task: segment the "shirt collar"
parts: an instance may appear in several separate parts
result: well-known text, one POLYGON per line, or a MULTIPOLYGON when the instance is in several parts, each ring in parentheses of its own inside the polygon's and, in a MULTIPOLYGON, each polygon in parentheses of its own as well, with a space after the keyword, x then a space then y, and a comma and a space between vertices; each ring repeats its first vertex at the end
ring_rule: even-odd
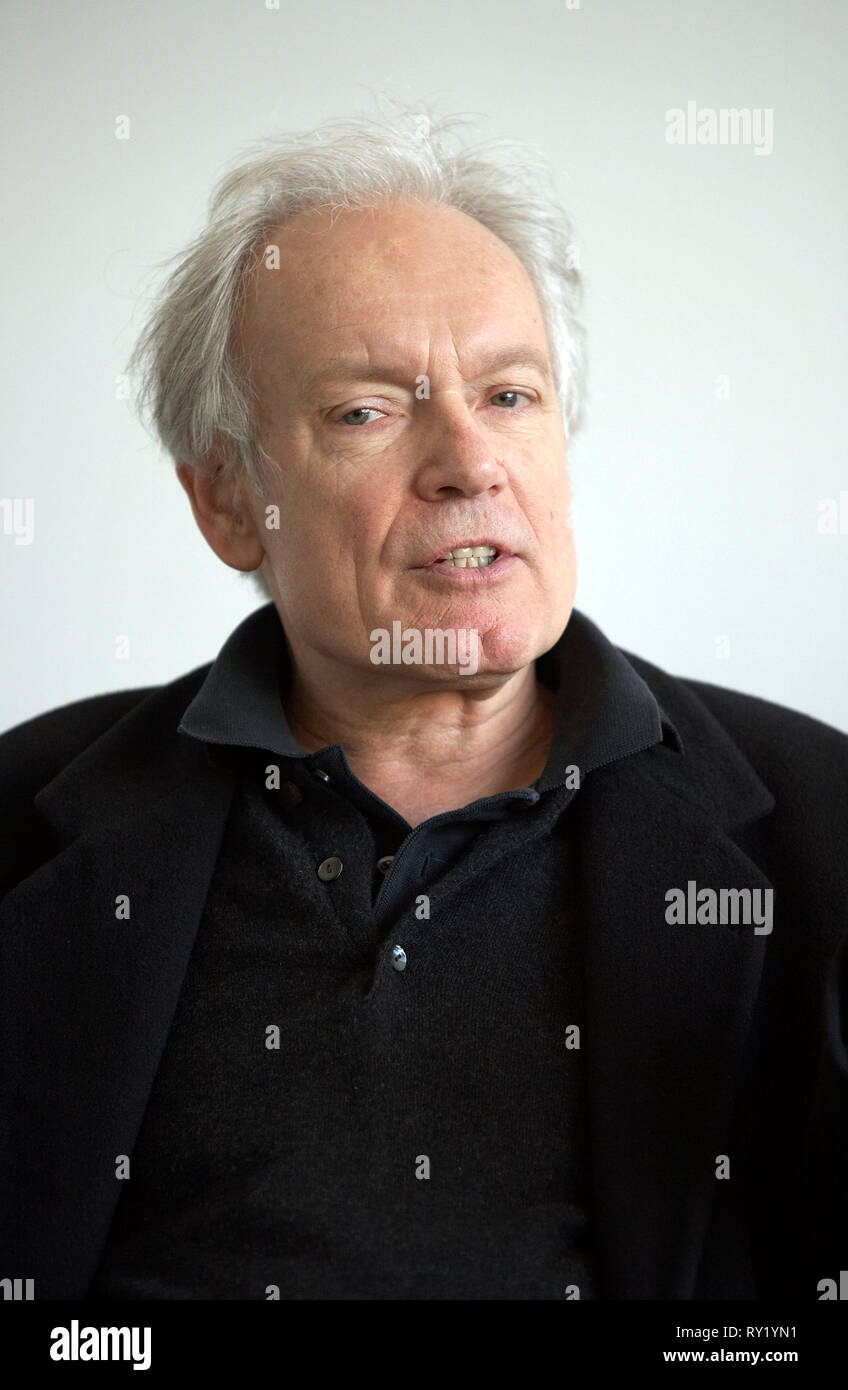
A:
MULTIPOLYGON (((557 696, 555 733, 548 761, 537 786, 540 793, 562 784, 575 766, 582 774, 662 742, 679 753, 684 750, 677 730, 630 662, 585 615, 574 609, 559 641, 537 661, 537 675, 555 689, 557 696)), ((287 758, 304 759, 319 758, 336 744, 309 754, 296 740, 286 718, 283 701, 290 674, 290 661, 284 630, 273 601, 250 614, 230 635, 183 714, 178 731, 205 743, 262 749, 287 758)))
POLYGON ((662 742, 680 754, 684 748, 678 731, 641 676, 622 653, 588 617, 575 608, 559 641, 537 661, 537 673, 541 679, 550 679, 557 692, 557 719, 553 743, 547 765, 537 785, 542 792, 561 782, 570 763, 583 774, 662 742))

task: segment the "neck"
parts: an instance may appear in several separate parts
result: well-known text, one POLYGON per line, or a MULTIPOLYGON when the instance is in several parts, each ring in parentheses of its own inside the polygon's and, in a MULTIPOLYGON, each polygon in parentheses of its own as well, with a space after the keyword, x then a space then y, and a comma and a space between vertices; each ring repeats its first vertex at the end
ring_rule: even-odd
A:
POLYGON ((285 706, 288 723, 301 746, 309 753, 334 742, 342 743, 351 769, 361 781, 414 825, 442 811, 459 808, 478 798, 529 785, 542 774, 550 750, 555 724, 555 695, 536 679, 534 664, 486 688, 432 689, 422 685, 412 690, 375 688, 373 675, 363 684, 353 679, 320 679, 295 661, 291 686, 285 706))

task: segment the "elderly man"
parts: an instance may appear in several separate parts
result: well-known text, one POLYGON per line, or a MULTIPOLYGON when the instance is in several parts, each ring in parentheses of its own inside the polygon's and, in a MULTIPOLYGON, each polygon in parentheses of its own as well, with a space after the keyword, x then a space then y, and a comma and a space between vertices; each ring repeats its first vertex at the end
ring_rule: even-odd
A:
POLYGON ((137 351, 146 402, 208 544, 227 565, 260 575, 272 600, 241 623, 212 664, 163 686, 102 695, 35 718, 0 739, 7 812, 3 886, 3 1275, 35 1278, 35 1297, 163 1299, 691 1299, 824 1297, 848 1260, 843 1180, 848 1072, 843 1031, 848 739, 833 729, 771 703, 668 674, 614 646, 573 604, 576 572, 565 447, 580 418, 582 345, 569 225, 512 152, 452 148, 450 126, 394 128, 362 119, 267 144, 219 185, 207 227, 173 271, 137 351))

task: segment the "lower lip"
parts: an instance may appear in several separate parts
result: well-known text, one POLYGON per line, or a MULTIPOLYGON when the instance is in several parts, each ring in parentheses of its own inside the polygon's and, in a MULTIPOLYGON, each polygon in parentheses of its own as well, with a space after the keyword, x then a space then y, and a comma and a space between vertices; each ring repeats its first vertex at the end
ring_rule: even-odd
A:
POLYGON ((440 562, 416 569, 414 572, 424 575, 441 576, 454 583, 463 584, 482 584, 490 583, 504 576, 512 569, 518 558, 513 554, 505 555, 501 554, 487 566, 479 567, 457 567, 447 562, 440 562))

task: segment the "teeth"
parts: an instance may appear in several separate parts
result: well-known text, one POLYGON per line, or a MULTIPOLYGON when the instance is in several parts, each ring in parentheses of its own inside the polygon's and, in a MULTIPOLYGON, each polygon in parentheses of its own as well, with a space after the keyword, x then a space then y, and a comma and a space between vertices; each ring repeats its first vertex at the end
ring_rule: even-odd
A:
POLYGON ((461 547, 446 551, 440 562, 452 564, 456 567, 466 568, 487 567, 496 557, 498 552, 495 547, 482 545, 471 547, 461 547))

